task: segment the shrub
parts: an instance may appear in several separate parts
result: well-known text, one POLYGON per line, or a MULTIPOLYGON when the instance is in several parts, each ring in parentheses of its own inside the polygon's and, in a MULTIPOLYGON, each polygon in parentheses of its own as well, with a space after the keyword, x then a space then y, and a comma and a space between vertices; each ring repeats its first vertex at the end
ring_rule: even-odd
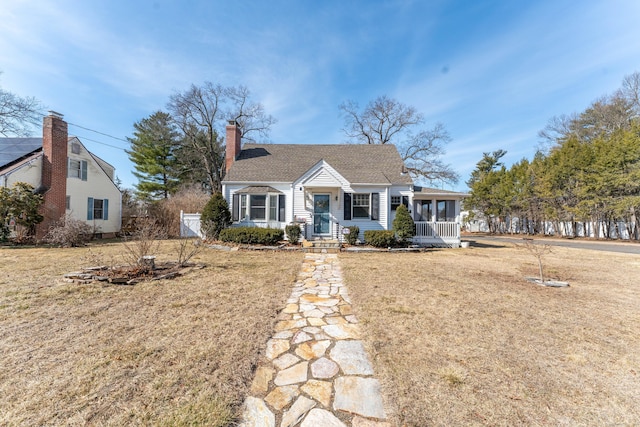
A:
POLYGON ((350 230, 349 234, 344 235, 346 240, 348 244, 353 245, 355 245, 357 242, 359 234, 360 231, 358 226, 349 226, 345 228, 347 228, 350 230))
POLYGON ((393 229, 398 239, 402 243, 407 243, 415 234, 415 224, 405 205, 401 205, 397 207, 395 219, 393 221, 393 229))
MULTIPOLYGON (((197 185, 182 186, 182 188, 168 198, 153 202, 147 206, 148 215, 165 231, 168 237, 180 237, 180 211, 187 213, 191 213, 202 212, 206 204, 212 196, 197 185)), ((123 221, 126 225, 127 219, 123 211, 123 221)), ((130 215, 136 212, 132 209, 128 209, 130 215)))
POLYGON ((285 227, 285 231, 289 241, 291 243, 297 244, 299 240, 301 234, 301 230, 299 225, 297 224, 290 224, 285 227))
POLYGON ((201 217, 201 229, 205 234, 207 238, 217 240, 221 231, 230 225, 232 219, 228 204, 221 193, 217 192, 212 196, 203 209, 201 217))
POLYGON ((270 245, 275 244, 284 239, 284 231, 280 229, 253 227, 234 227, 222 230, 219 236, 219 239, 225 242, 230 242, 242 244, 261 244, 270 245))
POLYGON ((54 245, 62 247, 77 247, 86 245, 92 237, 95 229, 89 224, 81 220, 74 218, 70 215, 66 214, 63 220, 56 223, 48 232, 44 239, 47 242, 54 245))
POLYGON ((15 224, 19 226, 17 238, 18 241, 22 240, 27 241, 34 234, 36 225, 43 221, 44 217, 40 214, 39 209, 43 202, 43 196, 34 192, 34 187, 27 183, 21 182, 17 182, 10 188, 0 187, 0 239, 5 240, 10 236, 10 230, 7 225, 10 220, 15 221, 15 224))
POLYGON ((395 232, 388 230, 368 230, 364 232, 364 238, 366 243, 372 246, 377 247, 387 247, 394 246, 396 243, 395 232))
POLYGON ((150 267, 145 261, 145 257, 151 256, 158 251, 160 244, 160 240, 167 237, 166 229, 151 218, 142 218, 136 224, 136 230, 130 238, 126 238, 124 244, 124 249, 122 256, 126 263, 132 267, 139 267, 143 271, 150 267))

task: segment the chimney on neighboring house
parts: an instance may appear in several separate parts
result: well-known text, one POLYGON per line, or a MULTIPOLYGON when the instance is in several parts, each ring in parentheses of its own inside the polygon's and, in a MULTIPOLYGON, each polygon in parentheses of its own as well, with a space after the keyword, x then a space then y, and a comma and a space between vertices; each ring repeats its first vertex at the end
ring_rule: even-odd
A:
POLYGON ((44 193, 44 201, 41 213, 44 217, 43 222, 39 224, 36 230, 36 237, 39 241, 45 236, 52 225, 64 217, 66 210, 67 163, 68 129, 67 124, 63 119, 63 115, 50 110, 48 115, 43 120, 43 151, 41 188, 44 193))
POLYGON ((230 120, 226 128, 226 171, 228 171, 240 153, 241 149, 241 137, 242 137, 240 128, 235 120, 230 120))

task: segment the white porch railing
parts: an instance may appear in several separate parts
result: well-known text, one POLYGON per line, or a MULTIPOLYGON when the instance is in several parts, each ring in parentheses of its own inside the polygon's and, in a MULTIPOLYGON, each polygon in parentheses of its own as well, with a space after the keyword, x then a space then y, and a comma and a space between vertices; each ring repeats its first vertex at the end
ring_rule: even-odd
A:
POLYGON ((460 224, 456 222, 429 222, 415 221, 416 231, 416 237, 460 238, 460 224))
POLYGON ((460 243, 460 232, 461 228, 459 223, 455 222, 431 222, 415 221, 416 233, 413 239, 414 243, 418 244, 443 245, 453 247, 458 247, 460 243))

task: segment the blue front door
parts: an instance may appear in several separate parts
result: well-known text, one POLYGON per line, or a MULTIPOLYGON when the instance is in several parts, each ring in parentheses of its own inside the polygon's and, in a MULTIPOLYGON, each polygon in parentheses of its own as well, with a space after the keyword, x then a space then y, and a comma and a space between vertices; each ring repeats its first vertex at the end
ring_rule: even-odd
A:
POLYGON ((314 234, 318 235, 330 233, 330 195, 326 194, 314 194, 314 234))

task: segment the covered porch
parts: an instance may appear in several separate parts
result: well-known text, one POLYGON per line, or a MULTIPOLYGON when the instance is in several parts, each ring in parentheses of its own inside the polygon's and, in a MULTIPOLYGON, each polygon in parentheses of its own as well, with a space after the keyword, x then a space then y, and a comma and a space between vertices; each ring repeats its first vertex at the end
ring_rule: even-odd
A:
POLYGON ((460 246, 461 236, 461 202, 467 194, 415 186, 414 190, 413 205, 413 217, 416 229, 416 233, 413 239, 413 243, 418 245, 456 248, 460 246))

